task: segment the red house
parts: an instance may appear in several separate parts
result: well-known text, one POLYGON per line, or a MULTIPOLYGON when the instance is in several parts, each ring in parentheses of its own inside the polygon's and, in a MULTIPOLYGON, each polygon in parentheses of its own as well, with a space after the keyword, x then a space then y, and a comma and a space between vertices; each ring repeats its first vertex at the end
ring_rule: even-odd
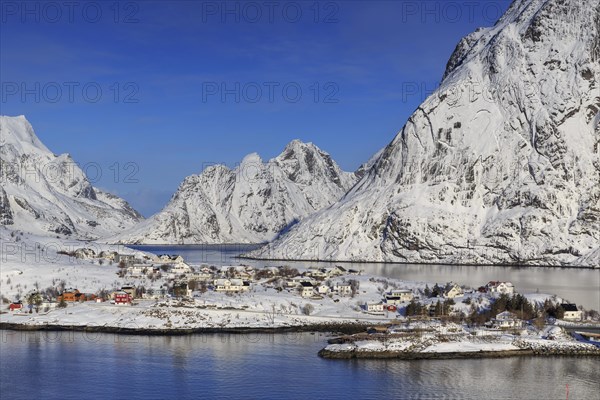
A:
POLYGON ((9 305, 9 310, 15 312, 13 311, 21 310, 23 308, 23 304, 19 302, 17 303, 13 303, 9 305))
POLYGON ((124 291, 119 291, 114 293, 114 300, 115 304, 120 305, 124 305, 131 304, 132 299, 129 293, 128 293, 124 291))

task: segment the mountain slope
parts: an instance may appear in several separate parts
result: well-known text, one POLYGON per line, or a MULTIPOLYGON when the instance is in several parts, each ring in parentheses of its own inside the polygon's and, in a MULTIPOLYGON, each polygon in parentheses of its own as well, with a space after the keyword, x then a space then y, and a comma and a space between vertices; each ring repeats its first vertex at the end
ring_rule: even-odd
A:
POLYGON ((198 175, 189 176, 181 184, 167 206, 160 212, 126 232, 104 240, 108 242, 136 244, 143 243, 258 243, 272 239, 282 230, 308 215, 337 201, 356 181, 355 174, 343 172, 330 156, 311 143, 306 144, 296 140, 290 143, 280 155, 265 163, 254 153, 245 157, 238 167, 232 170, 222 165, 211 166, 198 175))
POLYGON ((462 40, 449 60, 442 84, 414 113, 366 174, 340 202, 311 216, 272 243, 250 254, 256 258, 465 263, 516 263, 546 265, 572 264, 598 266, 600 225, 600 0, 516 0, 493 28, 480 29, 462 40))
POLYGON ((122 199, 93 187, 83 172, 68 154, 56 156, 39 140, 30 124, 23 116, 15 117, 0 116, 0 224, 9 227, 38 234, 61 234, 80 239, 93 239, 113 234, 132 226, 143 218, 122 199))

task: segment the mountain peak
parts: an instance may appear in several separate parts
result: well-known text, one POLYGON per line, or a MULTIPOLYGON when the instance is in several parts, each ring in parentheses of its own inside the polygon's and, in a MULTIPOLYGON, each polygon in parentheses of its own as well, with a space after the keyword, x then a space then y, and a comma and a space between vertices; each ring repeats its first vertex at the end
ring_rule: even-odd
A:
POLYGON ((35 149, 44 152, 50 152, 47 148, 39 139, 35 133, 33 127, 24 115, 17 116, 0 116, 0 145, 10 144, 22 148, 27 151, 31 151, 35 149))
POLYGON ((493 27, 478 30, 461 41, 450 59, 441 86, 419 106, 369 170, 342 200, 302 221, 269 246, 251 254, 258 257, 289 259, 306 259, 308 254, 316 254, 319 259, 346 261, 392 261, 396 262, 567 265, 584 263, 598 266, 597 258, 584 256, 597 253, 600 228, 600 98, 598 94, 600 73, 600 0, 516 0, 493 27))
POLYGON ((293 159, 298 160, 306 156, 310 157, 313 155, 318 154, 322 157, 329 157, 329 154, 323 151, 312 142, 304 142, 298 139, 294 139, 285 146, 284 150, 274 159, 282 162, 293 159))
POLYGON ((258 154, 252 153, 244 157, 239 167, 232 171, 222 167, 207 168, 201 174, 186 178, 167 206, 162 211, 124 233, 109 239, 116 242, 126 243, 257 243, 270 240, 299 220, 339 200, 355 182, 357 178, 354 174, 342 171, 327 153, 321 151, 311 143, 304 143, 296 139, 288 144, 282 154, 266 162, 262 161, 258 154))
POLYGON ((55 155, 40 141, 28 120, 23 116, 12 117, 0 115, 0 136, 2 141, 0 148, 0 178, 2 182, 0 213, 0 223, 25 231, 44 234, 62 234, 83 239, 92 239, 115 233, 131 226, 140 220, 140 215, 123 200, 95 189, 69 154, 55 155))
POLYGON ((317 147, 311 142, 303 142, 302 140, 298 139, 294 139, 288 143, 285 148, 286 149, 293 149, 317 147))
POLYGON ((240 164, 241 166, 255 164, 260 164, 264 163, 260 155, 256 152, 252 152, 252 153, 247 154, 242 160, 240 164))

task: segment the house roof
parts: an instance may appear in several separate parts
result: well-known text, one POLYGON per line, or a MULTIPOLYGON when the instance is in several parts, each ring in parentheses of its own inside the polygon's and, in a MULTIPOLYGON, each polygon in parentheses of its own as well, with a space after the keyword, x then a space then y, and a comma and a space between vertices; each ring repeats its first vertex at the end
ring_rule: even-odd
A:
POLYGON ((486 285, 489 286, 497 286, 501 284, 505 284, 507 286, 512 286, 514 285, 510 282, 506 281, 491 281, 486 285))
POLYGON ((445 290, 444 289, 444 293, 448 293, 452 291, 462 291, 461 287, 456 284, 445 290))
POLYGON ((304 287, 313 287, 312 283, 304 281, 303 281, 299 283, 301 284, 300 285, 304 287))
POLYGON ((511 312, 508 311, 504 311, 496 315, 496 319, 516 319, 517 317, 517 315, 511 312))
POLYGON ((570 312, 574 312, 579 311, 577 308, 576 304, 570 303, 565 303, 560 306, 566 311, 570 312))

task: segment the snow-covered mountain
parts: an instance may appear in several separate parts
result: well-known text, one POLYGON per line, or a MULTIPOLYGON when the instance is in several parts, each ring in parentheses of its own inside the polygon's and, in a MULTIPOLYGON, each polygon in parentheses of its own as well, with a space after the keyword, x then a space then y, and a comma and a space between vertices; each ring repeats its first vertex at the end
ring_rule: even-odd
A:
POLYGON ((132 226, 144 218, 125 201, 109 193, 104 192, 92 186, 84 173, 68 154, 54 155, 36 136, 32 127, 24 116, 12 117, 0 116, 0 225, 37 234, 59 234, 80 239, 94 239, 114 234, 132 226))
POLYGON ((137 244, 142 243, 200 243, 204 244, 225 243, 259 243, 270 240, 297 221, 339 200, 358 179, 355 174, 342 171, 329 155, 311 143, 304 143, 297 140, 291 142, 279 156, 264 163, 256 152, 246 156, 236 168, 230 169, 222 165, 209 166, 200 174, 187 177, 164 209, 126 232, 104 240, 111 243, 137 244))
POLYGON ((450 58, 440 87, 419 107, 365 175, 340 202, 309 217, 272 243, 249 255, 257 258, 469 263, 514 263, 552 265, 568 264, 598 266, 600 250, 600 0, 515 0, 501 19, 491 28, 480 29, 461 40, 450 58))

